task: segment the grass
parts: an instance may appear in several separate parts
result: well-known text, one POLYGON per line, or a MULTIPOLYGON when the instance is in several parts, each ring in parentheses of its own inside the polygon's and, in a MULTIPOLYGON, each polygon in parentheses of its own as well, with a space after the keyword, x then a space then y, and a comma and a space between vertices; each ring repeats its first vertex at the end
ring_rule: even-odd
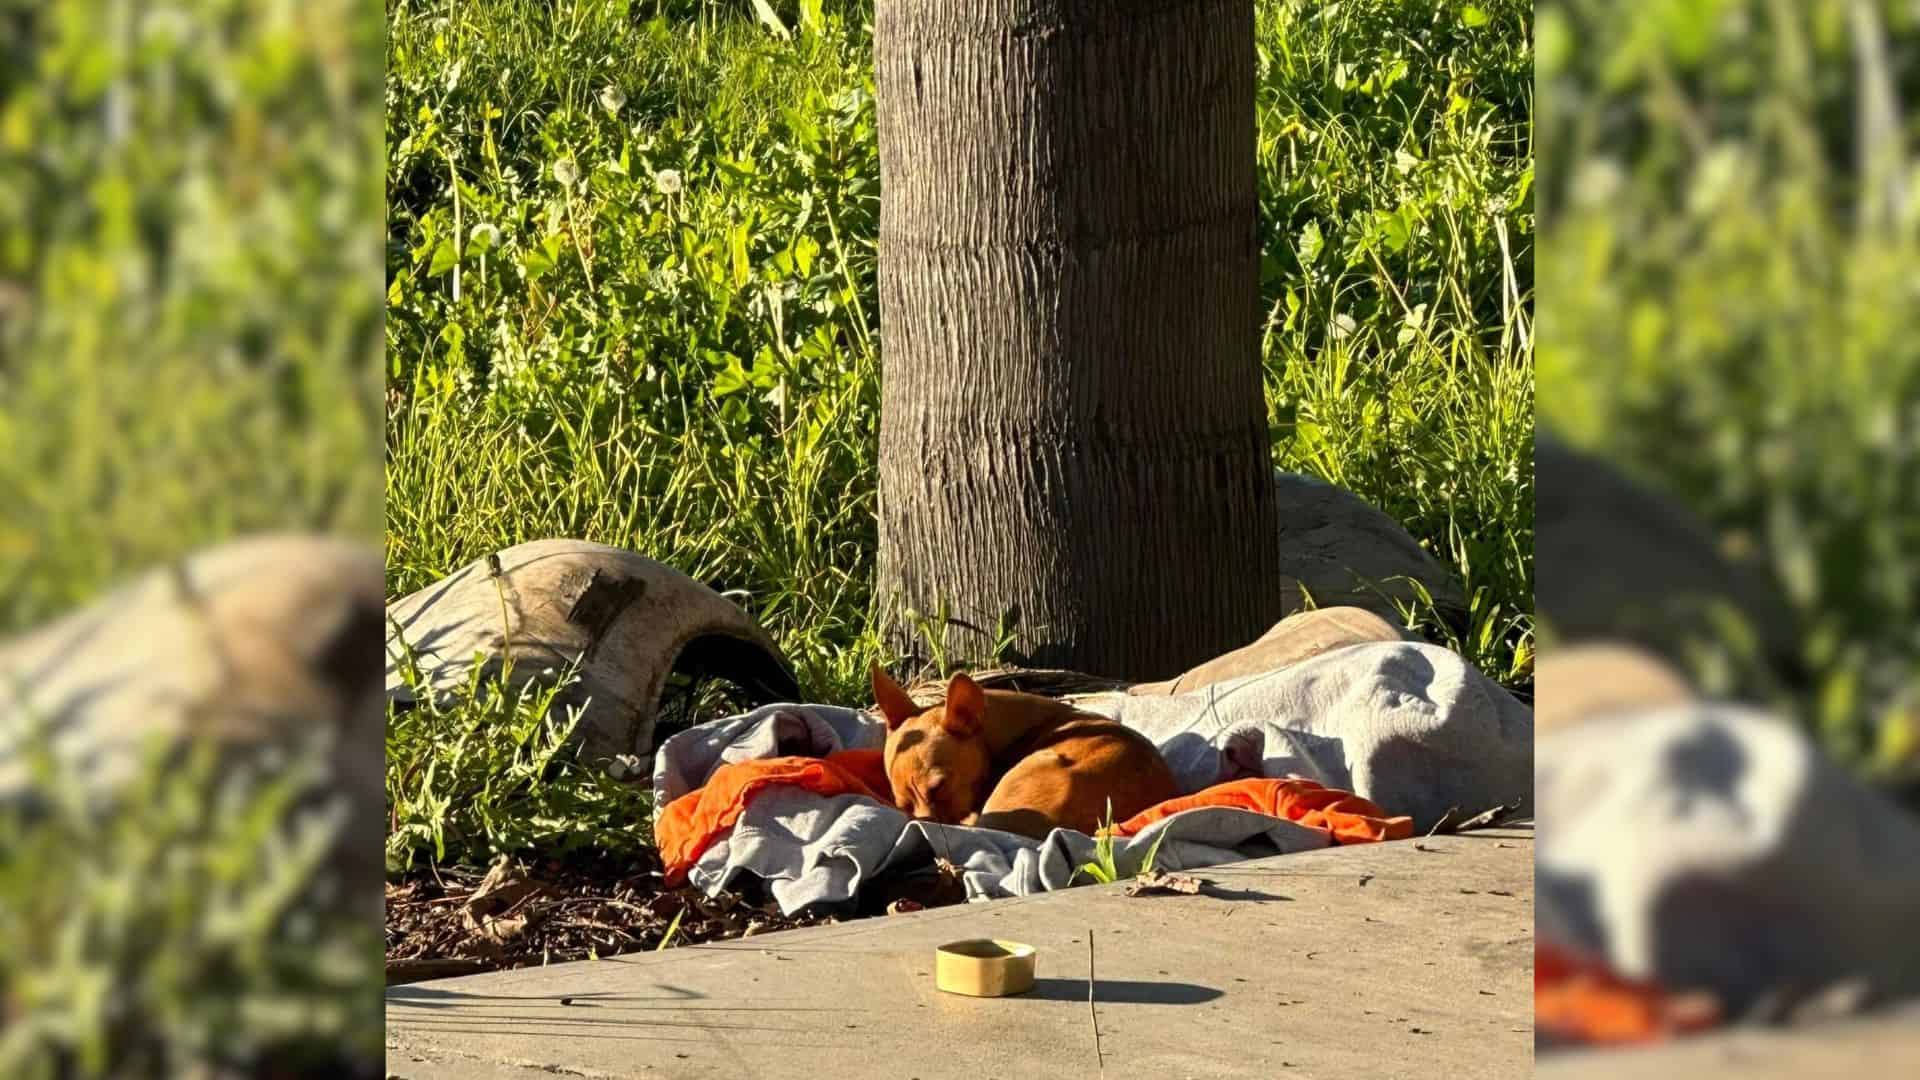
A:
POLYGON ((677 911, 669 924, 660 941, 655 947, 655 951, 662 951, 669 948, 679 929, 686 910, 684 907, 677 911))
POLYGON ((496 853, 538 851, 556 857, 590 851, 614 855, 631 854, 651 843, 651 799, 646 787, 610 780, 605 771, 578 760, 579 743, 567 740, 574 719, 570 711, 550 708, 556 696, 571 680, 571 672, 562 672, 549 684, 510 685, 510 669, 484 679, 476 666, 472 683, 449 704, 427 693, 416 672, 409 673, 422 704, 390 715, 387 734, 388 800, 392 816, 386 847, 389 870, 398 873, 413 867, 416 859, 437 864, 485 866, 496 853))
POLYGON ((0 268, 0 312, 0 588, 0 634, 35 625, 134 573, 221 540, 264 529, 303 528, 373 537, 380 529, 380 296, 370 288, 380 253, 364 232, 380 197, 370 158, 377 134, 352 107, 375 96, 345 59, 378 39, 376 22, 343 17, 332 0, 291 13, 260 13, 235 0, 141 23, 141 49, 120 49, 100 36, 101 5, 74 0, 0 15, 0 42, 0 268), (97 118, 113 110, 126 130, 114 140, 97 118))
POLYGON ((336 1075, 377 1048, 382 1019, 376 994, 378 935, 362 912, 345 913, 330 899, 313 904, 335 826, 325 810, 295 810, 325 782, 313 768, 321 754, 292 754, 279 767, 232 766, 201 744, 184 756, 158 748, 103 809, 100 793, 64 780, 49 758, 38 769, 32 810, 13 800, 0 807, 0 941, 7 945, 0 968, 7 1023, 0 1031, 0 1072, 20 1077, 174 1075, 207 1063, 273 1062, 314 1075, 336 1075))
MULTIPOLYGON (((1111 884, 1120 879, 1122 871, 1116 859, 1113 816, 1110 799, 1108 801, 1104 823, 1096 832, 1093 858, 1075 868, 1074 878, 1083 874, 1099 884, 1111 884)), ((1162 830, 1146 853, 1136 872, 1142 876, 1153 874, 1160 846, 1170 833, 1169 828, 1162 830)))
POLYGON ((1540 80, 1551 149, 1546 161, 1552 242, 1541 265, 1542 291, 1551 297, 1541 335, 1541 420, 1698 512, 1729 550, 1758 558, 1787 598, 1801 629, 1801 660, 1816 676, 1813 687, 1779 701, 1841 759, 1871 771, 1920 754, 1920 414, 1920 343, 1911 332, 1912 286, 1920 261, 1920 185, 1909 152, 1920 127, 1910 105, 1920 96, 1920 22, 1909 4, 1875 3, 1891 65, 1888 88, 1910 107, 1886 176, 1861 164, 1860 79, 1847 5, 1786 5, 1755 0, 1670 0, 1650 6, 1646 20, 1622 20, 1604 5, 1564 0, 1540 6, 1540 80), (1890 177, 1906 180, 1903 200, 1885 195, 1890 177))
MULTIPOLYGON (((779 33, 749 4, 483 0, 451 6, 397 1, 388 7, 388 590, 397 597, 501 546, 560 535, 630 547, 737 596, 789 654, 810 700, 858 701, 879 648, 871 611, 880 343, 875 286, 878 184, 868 3, 772 4, 779 33)), ((1410 620, 1519 692, 1531 685, 1532 199, 1530 6, 1518 3, 1260 0, 1258 8, 1263 347, 1275 463, 1348 486, 1392 514, 1467 584, 1470 624, 1449 628, 1416 610, 1410 620)), ((394 844, 398 860, 454 831, 489 850, 530 841, 506 808, 539 785, 434 811, 449 790, 505 793, 509 757, 466 754, 455 767, 446 733, 481 729, 455 707, 389 741, 401 761, 442 761, 429 791, 422 765, 389 777, 400 818, 420 825, 394 844)), ((585 834, 633 824, 583 808, 573 823, 585 834)), ((529 728, 485 692, 476 706, 516 732, 529 728)))

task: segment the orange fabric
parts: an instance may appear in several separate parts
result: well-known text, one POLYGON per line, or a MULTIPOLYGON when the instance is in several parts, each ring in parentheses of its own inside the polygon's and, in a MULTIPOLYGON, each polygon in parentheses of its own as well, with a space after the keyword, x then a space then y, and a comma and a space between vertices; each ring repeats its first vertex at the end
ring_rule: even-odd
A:
POLYGON ((736 823, 752 797, 765 787, 782 784, 796 785, 828 797, 852 793, 888 802, 881 793, 888 791, 881 750, 858 750, 835 753, 823 758, 794 756, 754 760, 723 765, 711 776, 707 784, 670 802, 655 823, 655 836, 668 882, 677 885, 708 847, 736 823))
POLYGON ((1380 807, 1347 791, 1327 788, 1309 779, 1248 778, 1214 785, 1195 794, 1162 802, 1116 826, 1113 833, 1122 837, 1134 835, 1152 823, 1189 809, 1205 807, 1226 807, 1244 809, 1330 831, 1338 845, 1405 839, 1412 835, 1412 819, 1406 816, 1389 816, 1380 807))
POLYGON ((1626 979, 1612 972, 1605 964, 1548 942, 1536 944, 1535 1021, 1540 1032, 1571 1042, 1594 1045, 1643 1043, 1716 1026, 1721 1020, 1719 1007, 1706 998, 1676 996, 1654 983, 1626 979))
POLYGON ((845 769, 862 782, 878 799, 891 805, 892 794, 890 780, 886 773, 884 753, 881 749, 861 749, 840 752, 830 755, 829 760, 845 769))

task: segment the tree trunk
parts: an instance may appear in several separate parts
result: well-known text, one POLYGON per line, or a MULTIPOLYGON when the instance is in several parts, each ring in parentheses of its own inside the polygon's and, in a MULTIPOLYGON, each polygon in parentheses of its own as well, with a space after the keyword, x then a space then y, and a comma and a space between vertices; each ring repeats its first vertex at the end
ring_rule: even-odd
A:
POLYGON ((1252 0, 878 0, 875 51, 882 188, 879 280, 883 357, 878 580, 891 646, 926 658, 929 644, 903 612, 950 616, 943 645, 950 659, 990 659, 998 628, 1014 626, 1012 659, 1124 678, 1163 678, 1253 640, 1280 615, 1276 511, 1260 369, 1252 0))

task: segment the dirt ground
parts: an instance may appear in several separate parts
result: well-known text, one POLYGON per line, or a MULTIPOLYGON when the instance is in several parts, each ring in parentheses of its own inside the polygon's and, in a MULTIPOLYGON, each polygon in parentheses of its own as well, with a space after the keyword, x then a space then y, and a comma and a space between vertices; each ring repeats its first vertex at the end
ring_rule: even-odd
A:
POLYGON ((757 883, 709 898, 689 884, 670 888, 652 851, 640 861, 601 859, 527 862, 502 858, 487 869, 423 868, 386 885, 386 968, 388 985, 591 958, 754 936, 762 933, 947 905, 965 899, 955 869, 945 865, 932 875, 900 882, 851 909, 784 914, 757 883))

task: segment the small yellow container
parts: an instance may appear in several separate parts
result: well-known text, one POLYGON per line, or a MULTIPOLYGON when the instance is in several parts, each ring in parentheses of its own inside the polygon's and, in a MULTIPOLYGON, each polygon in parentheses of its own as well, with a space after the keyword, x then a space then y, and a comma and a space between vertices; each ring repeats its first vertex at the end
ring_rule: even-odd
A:
POLYGON ((974 939, 949 943, 938 948, 936 954, 936 986, 940 991, 978 997, 998 997, 1023 993, 1032 989, 1035 981, 1036 955, 1033 946, 1005 940, 974 939))

